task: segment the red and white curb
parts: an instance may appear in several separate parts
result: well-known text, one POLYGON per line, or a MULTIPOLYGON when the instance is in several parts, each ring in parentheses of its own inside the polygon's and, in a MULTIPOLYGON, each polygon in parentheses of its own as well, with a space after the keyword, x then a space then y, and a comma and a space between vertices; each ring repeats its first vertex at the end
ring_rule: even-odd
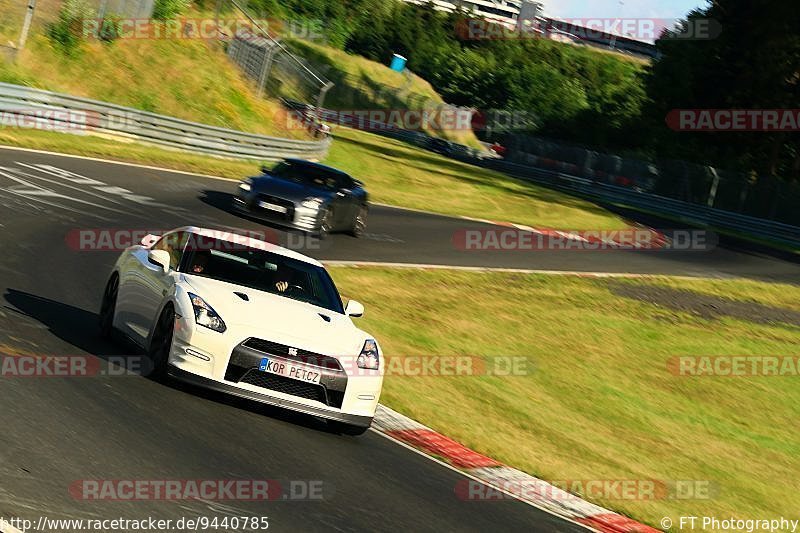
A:
MULTIPOLYGON (((463 472, 475 480, 504 494, 603 533, 658 533, 658 530, 581 499, 531 475, 505 465, 491 458, 472 450, 453 440, 383 405, 378 405, 372 427, 377 431, 435 458, 441 459, 447 464, 463 472)), ((454 486, 454 497, 469 499, 469 491, 473 490, 465 480, 465 484, 454 486)))

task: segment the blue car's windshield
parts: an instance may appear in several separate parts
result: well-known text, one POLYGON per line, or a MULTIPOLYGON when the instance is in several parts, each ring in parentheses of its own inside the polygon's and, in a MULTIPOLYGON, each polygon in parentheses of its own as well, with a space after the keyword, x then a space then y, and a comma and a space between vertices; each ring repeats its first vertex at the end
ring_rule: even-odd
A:
POLYGON ((326 170, 321 168, 308 165, 303 165, 285 161, 278 164, 270 173, 274 176, 322 189, 333 190, 337 189, 341 177, 338 173, 326 170))

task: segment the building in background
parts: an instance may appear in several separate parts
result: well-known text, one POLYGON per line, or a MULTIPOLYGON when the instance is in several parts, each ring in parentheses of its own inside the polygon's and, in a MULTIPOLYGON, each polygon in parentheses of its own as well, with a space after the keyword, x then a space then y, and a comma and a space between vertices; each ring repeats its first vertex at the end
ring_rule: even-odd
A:
POLYGON ((529 38, 534 35, 549 39, 572 44, 596 47, 648 58, 656 57, 656 49, 653 43, 622 35, 617 35, 593 28, 588 28, 571 21, 565 21, 545 16, 542 2, 531 0, 403 0, 406 2, 420 5, 432 3, 436 10, 451 12, 460 9, 482 19, 499 24, 511 30, 518 30, 520 34, 529 38))
MULTIPOLYGON (((510 28, 516 27, 519 20, 535 20, 542 13, 542 3, 530 0, 431 0, 437 10, 452 12, 459 8, 474 15, 503 25, 510 28)), ((420 4, 428 4, 429 0, 403 0, 409 3, 420 4)))

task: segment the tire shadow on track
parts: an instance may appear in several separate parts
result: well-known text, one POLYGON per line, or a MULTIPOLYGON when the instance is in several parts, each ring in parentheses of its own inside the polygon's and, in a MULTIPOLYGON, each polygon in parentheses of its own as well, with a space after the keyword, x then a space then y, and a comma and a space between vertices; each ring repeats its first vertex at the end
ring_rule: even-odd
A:
MULTIPOLYGON (((324 421, 315 417, 208 390, 171 379, 157 381, 145 377, 148 372, 149 360, 143 351, 131 341, 121 336, 111 341, 100 337, 99 313, 85 310, 74 306, 8 287, 4 296, 7 305, 3 308, 12 313, 20 314, 45 326, 52 335, 74 347, 75 353, 64 354, 50 353, 36 353, 36 357, 50 357, 79 356, 82 351, 99 360, 126 369, 127 373, 106 373, 103 377, 114 375, 131 379, 144 378, 161 385, 167 395, 185 394, 232 408, 244 410, 286 423, 320 432, 333 433, 324 421)), ((181 401, 177 396, 164 401, 181 401)), ((98 366, 88 362, 87 368, 94 368, 98 366)))
MULTIPOLYGON (((103 339, 99 334, 99 317, 98 313, 86 310, 12 288, 7 288, 3 298, 9 304, 5 308, 11 312, 23 315, 42 324, 55 336, 81 351, 86 352, 100 359, 107 361, 111 358, 118 360, 128 356, 133 357, 134 346, 129 346, 124 342, 116 343, 103 339)), ((57 354, 40 354, 45 357, 57 354)))

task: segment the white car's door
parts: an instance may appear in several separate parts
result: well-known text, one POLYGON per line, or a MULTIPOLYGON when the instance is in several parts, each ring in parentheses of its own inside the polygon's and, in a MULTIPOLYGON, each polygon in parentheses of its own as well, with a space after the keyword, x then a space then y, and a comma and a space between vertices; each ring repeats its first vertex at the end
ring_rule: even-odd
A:
POLYGON ((132 258, 121 278, 118 308, 118 327, 140 345, 147 347, 152 328, 157 319, 163 301, 173 288, 177 280, 178 274, 177 270, 181 259, 185 242, 181 234, 171 233, 163 236, 152 248, 167 251, 170 255, 170 269, 165 273, 163 267, 150 262, 148 258, 149 250, 145 248, 132 252, 132 258))

